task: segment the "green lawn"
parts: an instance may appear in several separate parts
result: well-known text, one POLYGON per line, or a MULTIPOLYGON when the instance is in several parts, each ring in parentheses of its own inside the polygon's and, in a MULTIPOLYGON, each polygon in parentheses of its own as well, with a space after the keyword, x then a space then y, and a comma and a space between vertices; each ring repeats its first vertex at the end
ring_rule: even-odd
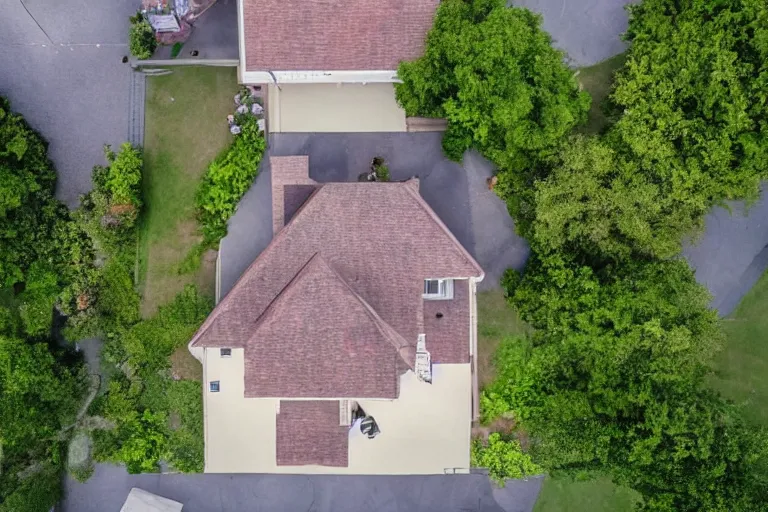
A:
POLYGON ((624 64, 626 58, 624 54, 620 54, 589 67, 581 68, 579 71, 578 80, 581 85, 592 97, 592 104, 588 116, 588 121, 581 131, 590 134, 598 133, 607 126, 608 120, 603 111, 603 104, 610 92, 615 72, 624 64))
POLYGON ((504 337, 521 334, 527 332, 527 326, 520 319, 517 311, 507 304, 500 289, 482 292, 477 294, 478 315, 478 381, 481 389, 493 379, 494 375, 492 360, 494 352, 504 337))
POLYGON ((591 480, 579 481, 567 478, 547 478, 545 481, 533 512, 631 512, 640 496, 630 489, 614 486, 607 477, 601 477, 591 480))
POLYGON ((744 413, 749 420, 768 426, 768 365, 768 290, 768 273, 766 273, 747 294, 733 314, 723 320, 723 329, 725 333, 725 347, 716 359, 717 376, 713 380, 713 385, 727 397, 744 406, 744 413))
POLYGON ((226 117, 234 108, 233 99, 238 87, 235 68, 213 67, 176 67, 171 74, 147 78, 146 104, 145 108, 144 183, 145 212, 140 231, 140 277, 142 296, 142 314, 146 316, 171 299, 188 283, 196 283, 203 292, 213 294, 215 255, 212 250, 204 256, 203 263, 196 272, 182 275, 178 271, 179 265, 192 247, 201 239, 195 217, 194 200, 199 181, 210 162, 230 143, 231 137, 227 128, 226 117))

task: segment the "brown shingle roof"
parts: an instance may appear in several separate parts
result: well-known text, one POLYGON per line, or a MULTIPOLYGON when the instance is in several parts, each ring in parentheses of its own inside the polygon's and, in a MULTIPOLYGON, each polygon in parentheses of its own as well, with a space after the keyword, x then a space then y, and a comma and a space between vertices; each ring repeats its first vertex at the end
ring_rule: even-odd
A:
POLYGON ((316 188, 316 182, 309 178, 308 156, 302 156, 271 157, 269 161, 271 170, 272 213, 273 221, 273 233, 276 234, 295 213, 316 188))
MULTIPOLYGON (((402 361, 414 361, 410 353, 399 357, 397 348, 404 343, 412 350, 419 333, 425 333, 425 310, 422 295, 424 278, 442 277, 481 277, 480 267, 421 198, 415 179, 404 183, 330 183, 319 186, 247 270, 226 297, 220 302, 192 340, 194 346, 246 347, 246 396, 354 398, 368 396, 397 397, 397 377, 406 368, 402 361), (377 363, 351 370, 350 361, 361 360, 375 356, 377 363), (354 339, 354 345, 345 345, 347 338, 354 339), (374 376, 368 383, 362 375, 374 376)), ((469 361, 468 313, 458 322, 468 326, 455 333, 441 332, 436 354, 440 363, 465 363, 469 361)), ((427 346, 430 350, 430 333, 427 329, 427 346)), ((467 303, 468 297, 456 298, 467 303)))
POLYGON ((243 11, 246 71, 337 70, 396 70, 400 60, 411 60, 423 54, 425 38, 431 26, 439 0, 243 0, 243 11))
POLYGON ((259 320, 245 348, 245 397, 340 398, 348 397, 393 399, 398 396, 398 376, 415 362, 415 349, 384 323, 378 315, 318 255, 314 255, 269 307, 259 320))
POLYGON ((337 467, 346 467, 348 463, 348 449, 349 427, 339 426, 339 401, 281 401, 276 426, 276 460, 278 466, 314 464, 337 467))

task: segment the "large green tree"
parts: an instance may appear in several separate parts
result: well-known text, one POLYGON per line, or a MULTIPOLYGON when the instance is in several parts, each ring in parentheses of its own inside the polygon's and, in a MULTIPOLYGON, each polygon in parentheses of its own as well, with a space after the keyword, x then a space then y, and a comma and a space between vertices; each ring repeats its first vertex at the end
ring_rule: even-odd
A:
POLYGON ((765 433, 744 424, 736 410, 704 386, 712 354, 717 350, 721 340, 715 311, 708 309, 709 294, 695 280, 692 272, 684 261, 627 262, 619 268, 599 271, 556 257, 532 260, 520 282, 513 273, 506 278, 507 291, 525 319, 536 329, 530 338, 509 341, 498 354, 499 378, 487 392, 486 401, 496 402, 495 410, 511 409, 533 440, 536 459, 551 470, 606 470, 618 481, 641 492, 647 510, 702 511, 763 510, 768 495, 756 467, 766 461, 765 433))
POLYGON ((588 255, 592 260, 620 261, 634 255, 668 257, 680 252, 681 234, 692 231, 700 225, 700 212, 691 210, 666 193, 664 185, 640 169, 635 161, 617 152, 605 141, 597 137, 573 136, 562 148, 556 158, 550 160, 551 166, 546 177, 535 183, 531 213, 533 225, 528 234, 530 241, 540 252, 563 251, 588 255))
POLYGON ((25 272, 33 262, 46 254, 57 220, 67 213, 53 198, 56 175, 51 163, 47 156, 47 144, 38 133, 31 129, 22 116, 11 111, 9 102, 0 96, 0 288, 23 281, 25 272))
POLYGON ((58 499, 58 481, 57 470, 67 438, 61 432, 74 419, 84 388, 84 375, 79 365, 66 364, 66 354, 51 350, 48 344, 28 342, 11 334, 0 334, 0 445, 2 449, 0 460, 0 511, 23 510, 46 512, 58 499), (25 508, 15 508, 14 504, 23 504, 25 508))
POLYGON ((681 209, 703 215, 714 202, 729 198, 756 198, 760 181, 768 176, 768 17, 768 4, 762 0, 645 0, 630 8, 630 22, 626 37, 630 44, 625 67, 619 74, 612 98, 621 114, 609 137, 611 145, 637 164, 637 171, 659 186, 663 195, 678 203, 681 209))
POLYGON ((473 146, 505 171, 520 172, 527 170, 533 160, 549 153, 574 126, 585 120, 590 101, 589 96, 580 91, 572 72, 565 66, 563 53, 554 49, 548 34, 542 30, 540 16, 521 8, 508 8, 503 0, 447 0, 440 3, 433 27, 427 37, 425 55, 415 61, 401 63, 397 73, 403 83, 396 85, 396 97, 408 115, 446 117, 450 123, 442 144, 449 157, 460 160, 465 150, 473 146))

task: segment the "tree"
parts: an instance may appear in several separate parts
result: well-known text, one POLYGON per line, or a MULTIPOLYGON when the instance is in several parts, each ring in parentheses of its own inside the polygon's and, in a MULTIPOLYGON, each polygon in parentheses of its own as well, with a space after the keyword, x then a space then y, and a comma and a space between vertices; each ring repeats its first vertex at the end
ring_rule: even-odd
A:
POLYGON ((495 401, 504 400, 534 441, 534 458, 548 469, 609 471, 615 480, 642 492, 647 510, 692 511, 759 510, 766 505, 765 488, 753 468, 767 457, 765 432, 745 425, 734 407, 706 388, 704 379, 710 371, 709 363, 721 340, 716 313, 708 308, 709 294, 695 281, 692 270, 682 261, 627 261, 619 267, 596 271, 558 256, 530 261, 523 278, 506 280, 511 301, 535 330, 528 340, 509 340, 517 346, 500 350, 500 379, 487 391, 495 401))
POLYGON ((408 115, 448 118, 449 126, 443 143, 447 156, 458 160, 469 147, 475 147, 505 172, 522 175, 536 159, 548 154, 573 127, 585 120, 590 101, 586 93, 580 92, 572 72, 565 66, 563 53, 552 48, 550 38, 541 28, 541 17, 525 9, 507 8, 503 0, 447 0, 440 3, 433 27, 428 34, 424 56, 414 61, 401 63, 397 73, 403 83, 396 85, 396 97, 408 115))
POLYGON ((0 96, 0 249, 0 287, 10 286, 23 281, 25 272, 33 262, 49 253, 50 242, 55 223, 65 213, 53 198, 55 175, 51 162, 47 157, 47 144, 37 132, 33 131, 21 116, 11 111, 9 102, 0 96))
POLYGON ((760 0, 645 0, 630 7, 630 22, 626 37, 631 44, 625 67, 619 74, 612 98, 622 115, 609 135, 610 145, 637 164, 637 171, 659 185, 663 196, 678 203, 681 209, 703 215, 713 203, 725 199, 758 197, 760 181, 768 176, 768 67, 768 4, 760 0))
POLYGON ((58 469, 64 439, 59 437, 61 431, 75 416, 84 387, 84 374, 80 365, 67 364, 62 353, 51 351, 46 343, 29 343, 12 335, 0 334, 0 444, 2 448, 0 467, 0 510, 25 510, 45 512, 54 504, 58 494, 58 469), (15 503, 26 503, 26 508, 16 508, 15 503))
POLYGON ((637 163, 619 154, 603 140, 597 137, 573 136, 561 149, 547 177, 536 182, 535 187, 533 229, 529 238, 543 253, 554 251, 576 251, 594 258, 620 261, 633 255, 667 258, 676 254, 681 250, 681 233, 691 233, 700 228, 701 210, 692 210, 664 192, 664 187, 638 168, 637 163))

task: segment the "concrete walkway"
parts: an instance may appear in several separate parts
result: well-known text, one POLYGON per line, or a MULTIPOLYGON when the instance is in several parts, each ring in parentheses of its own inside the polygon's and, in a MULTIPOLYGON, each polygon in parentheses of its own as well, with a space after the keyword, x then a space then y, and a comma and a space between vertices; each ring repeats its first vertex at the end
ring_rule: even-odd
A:
POLYGON ((705 234, 694 244, 688 244, 683 251, 684 256, 696 271, 697 280, 708 287, 713 296, 712 306, 723 316, 729 315, 768 267, 768 198, 764 195, 748 209, 743 202, 729 202, 729 209, 717 207, 707 216, 705 234))
POLYGON ((395 477, 275 475, 157 474, 129 475, 122 467, 99 464, 92 478, 83 485, 69 478, 65 486, 65 495, 58 512, 118 512, 132 487, 139 487, 150 492, 181 502, 184 506, 184 512, 301 512, 433 512, 532 512, 542 482, 541 478, 533 478, 526 481, 512 481, 503 489, 494 489, 487 476, 481 474, 395 477))

